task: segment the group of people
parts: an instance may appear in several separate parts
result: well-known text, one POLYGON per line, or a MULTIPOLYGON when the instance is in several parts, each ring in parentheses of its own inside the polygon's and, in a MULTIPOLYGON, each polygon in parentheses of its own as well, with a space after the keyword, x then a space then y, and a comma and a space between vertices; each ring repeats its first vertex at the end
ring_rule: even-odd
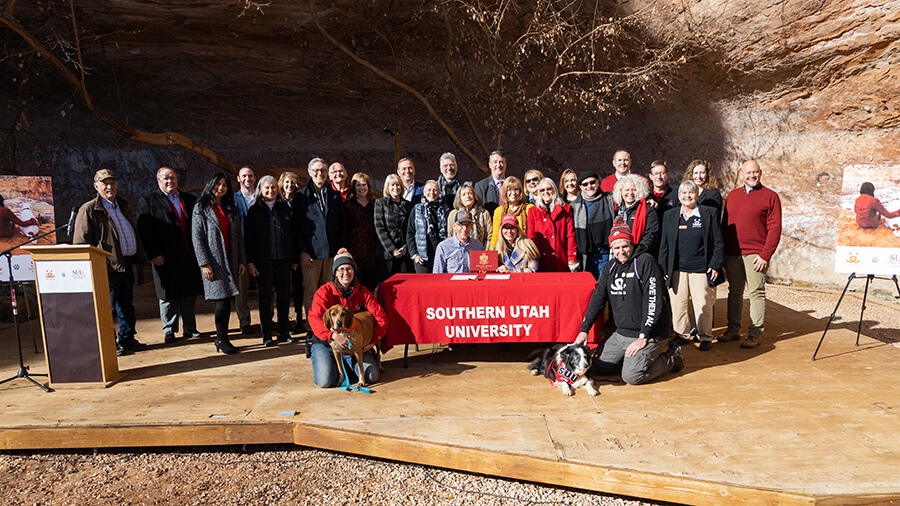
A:
MULTIPOLYGON (((96 172, 93 185, 99 196, 79 208, 72 242, 95 245, 109 252, 108 267, 111 302, 119 323, 117 346, 122 354, 147 348, 135 338, 135 316, 132 301, 133 265, 146 259, 151 262, 166 344, 177 341, 180 321, 185 338, 199 336, 193 310, 198 294, 215 301, 216 349, 227 354, 239 351, 229 340, 228 326, 233 298, 243 335, 254 335, 247 302, 252 278, 256 280, 262 342, 268 347, 309 329, 313 336, 311 349, 316 385, 333 386, 339 374, 328 341, 342 342, 347 337, 326 329, 321 316, 331 304, 340 302, 354 311, 368 309, 376 319, 376 342, 387 333, 385 313, 372 294, 380 282, 397 273, 446 273, 469 272, 469 252, 489 248, 498 251, 498 272, 590 271, 599 281, 581 330, 589 330, 609 302, 617 331, 605 344, 598 372, 627 363, 622 376, 629 382, 645 382, 683 362, 678 342, 670 342, 671 329, 684 340, 690 336, 689 300, 692 304, 702 351, 710 349, 713 285, 720 281, 726 264, 729 282, 728 330, 718 340, 725 341, 740 337, 740 307, 745 283, 749 285, 751 312, 749 334, 741 346, 756 347, 764 327, 764 272, 781 235, 779 196, 759 183, 761 172, 756 161, 747 161, 741 169, 742 191, 733 191, 724 205, 708 162, 692 161, 678 190, 668 186, 668 169, 663 161, 652 162, 648 178, 631 173, 631 154, 620 149, 613 157, 614 173, 603 179, 594 171, 564 171, 558 184, 537 170, 526 171, 523 179, 506 175, 507 159, 499 150, 489 156, 490 175, 474 184, 459 180, 455 155, 442 154, 438 178, 419 183, 412 159, 398 160, 396 173, 386 176, 381 197, 364 172, 349 176, 345 166, 315 158, 308 163, 306 185, 294 171, 258 178, 251 167, 240 168, 235 192, 231 177, 219 172, 208 179, 199 198, 179 191, 177 171, 164 166, 157 171, 157 187, 138 201, 136 219, 128 202, 117 196, 116 174, 106 169, 96 172), (293 299, 297 324, 288 317, 293 299)), ((375 356, 366 354, 366 383, 377 381, 375 356)))

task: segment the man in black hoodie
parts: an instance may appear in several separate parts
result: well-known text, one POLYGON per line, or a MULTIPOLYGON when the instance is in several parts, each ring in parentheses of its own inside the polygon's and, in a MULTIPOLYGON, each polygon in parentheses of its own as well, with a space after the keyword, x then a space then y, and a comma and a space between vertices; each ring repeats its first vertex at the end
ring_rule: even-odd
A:
POLYGON ((617 373, 620 369, 623 382, 634 385, 648 382, 665 372, 681 370, 684 364, 681 347, 670 342, 670 313, 662 271, 655 259, 648 252, 633 256, 634 246, 629 227, 623 223, 617 223, 613 227, 608 240, 614 259, 604 266, 588 307, 575 343, 584 344, 587 340, 587 333, 604 310, 606 303, 610 303, 616 330, 606 341, 599 359, 594 362, 592 371, 594 375, 608 375, 617 373))

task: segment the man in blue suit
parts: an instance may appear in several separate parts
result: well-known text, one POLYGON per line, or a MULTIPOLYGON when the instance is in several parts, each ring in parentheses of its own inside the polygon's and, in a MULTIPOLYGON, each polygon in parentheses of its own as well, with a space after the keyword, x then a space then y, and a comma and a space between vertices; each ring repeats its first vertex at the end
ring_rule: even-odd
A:
MULTIPOLYGON (((237 180, 239 184, 239 189, 234 195, 234 201, 236 206, 239 211, 242 227, 249 208, 255 203, 255 192, 257 179, 252 168, 248 167, 242 167, 238 174, 237 180)), ((250 311, 248 304, 248 294, 250 287, 250 278, 249 273, 246 269, 239 279, 239 294, 236 300, 237 313, 243 334, 248 335, 252 335, 254 331, 251 325, 250 311)))
POLYGON ((415 168, 413 162, 408 158, 402 158, 397 165, 397 173, 404 187, 403 199, 411 202, 414 204, 420 203, 423 196, 424 184, 415 180, 415 168))

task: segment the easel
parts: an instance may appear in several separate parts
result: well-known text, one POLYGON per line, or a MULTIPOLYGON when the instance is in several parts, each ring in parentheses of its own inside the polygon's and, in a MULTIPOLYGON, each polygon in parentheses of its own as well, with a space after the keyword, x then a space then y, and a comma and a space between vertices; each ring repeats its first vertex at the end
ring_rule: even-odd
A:
MULTIPOLYGON (((897 288, 899 298, 900 296, 900 284, 898 284, 898 278, 896 274, 892 275, 890 278, 878 276, 871 274, 865 275, 866 281, 857 333, 855 346, 859 347, 859 339, 863 317, 866 306, 867 295, 870 282, 875 279, 892 280, 897 288)), ((831 314, 827 325, 813 355, 811 360, 814 361, 827 332, 846 293, 850 284, 854 279, 862 277, 855 273, 851 273, 845 286, 834 310, 831 314)))

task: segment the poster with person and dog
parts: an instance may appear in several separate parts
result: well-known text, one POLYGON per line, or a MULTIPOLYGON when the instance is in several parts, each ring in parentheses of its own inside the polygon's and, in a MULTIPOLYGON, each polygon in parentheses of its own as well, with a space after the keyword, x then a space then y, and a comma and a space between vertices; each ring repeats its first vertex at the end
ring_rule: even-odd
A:
MULTIPOLYGON (((28 177, 24 176, 0 176, 0 251, 4 251, 55 229, 55 218, 51 178, 47 176, 28 177)), ((14 279, 18 281, 27 281, 34 280, 34 272, 30 255, 17 247, 12 253, 12 270, 14 279)), ((9 280, 7 260, 0 257, 0 280, 5 281, 9 280)), ((55 234, 51 234, 30 244, 45 245, 57 244, 55 234)))
POLYGON ((900 165, 851 165, 844 168, 839 220, 838 241, 835 258, 835 271, 860 274, 891 275, 900 274, 900 165))

